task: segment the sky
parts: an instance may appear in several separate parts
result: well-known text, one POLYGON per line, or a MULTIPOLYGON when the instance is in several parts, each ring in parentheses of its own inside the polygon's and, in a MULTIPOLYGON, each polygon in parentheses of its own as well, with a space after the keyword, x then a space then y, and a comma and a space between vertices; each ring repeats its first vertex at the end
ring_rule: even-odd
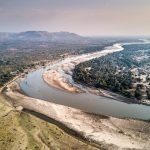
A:
POLYGON ((19 32, 32 30, 53 32, 64 31, 73 32, 81 35, 88 36, 113 36, 126 35, 124 36, 131 35, 150 35, 150 0, 0 0, 0 32, 19 32))

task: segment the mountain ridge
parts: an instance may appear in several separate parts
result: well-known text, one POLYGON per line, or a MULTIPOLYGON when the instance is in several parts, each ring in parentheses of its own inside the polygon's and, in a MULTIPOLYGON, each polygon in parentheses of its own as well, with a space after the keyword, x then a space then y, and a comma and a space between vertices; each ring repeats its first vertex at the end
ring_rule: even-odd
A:
POLYGON ((14 33, 4 32, 0 32, 0 41, 13 40, 13 41, 15 40, 32 41, 42 41, 57 42, 61 42, 65 43, 76 42, 74 43, 81 42, 86 42, 86 38, 74 33, 66 32, 67 31, 55 32, 39 31, 24 31, 26 32, 14 33))

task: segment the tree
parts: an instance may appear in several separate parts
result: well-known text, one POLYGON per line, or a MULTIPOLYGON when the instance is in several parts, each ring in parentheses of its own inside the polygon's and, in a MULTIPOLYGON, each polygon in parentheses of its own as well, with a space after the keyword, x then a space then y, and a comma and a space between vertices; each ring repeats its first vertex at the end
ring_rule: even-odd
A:
POLYGON ((142 97, 142 92, 138 89, 136 89, 135 92, 135 96, 138 100, 142 100, 143 96, 142 97))
POLYGON ((130 91, 126 91, 123 93, 126 97, 131 98, 132 96, 132 95, 130 91))
POLYGON ((146 91, 148 99, 150 100, 150 89, 146 89, 148 90, 146 91))

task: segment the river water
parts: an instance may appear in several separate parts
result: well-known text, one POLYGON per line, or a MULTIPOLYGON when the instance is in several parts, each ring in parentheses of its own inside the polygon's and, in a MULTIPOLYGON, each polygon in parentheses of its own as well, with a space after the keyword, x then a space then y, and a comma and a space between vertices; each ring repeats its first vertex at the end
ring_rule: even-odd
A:
POLYGON ((68 58, 64 60, 48 66, 46 68, 42 68, 28 74, 25 79, 21 81, 20 85, 22 90, 29 96, 43 100, 44 100, 68 106, 75 108, 77 108, 87 112, 116 117, 125 118, 132 118, 146 120, 150 120, 150 106, 148 106, 140 104, 130 104, 119 101, 113 100, 109 98, 95 95, 90 93, 71 93, 61 90, 52 87, 45 83, 42 77, 43 74, 46 70, 57 67, 59 65, 73 60, 77 60, 82 57, 83 58, 81 62, 88 60, 90 60, 88 58, 92 59, 101 56, 105 51, 105 54, 110 53, 111 50, 118 51, 123 50, 122 47, 118 47, 118 44, 116 49, 114 49, 114 45, 111 47, 107 48, 103 51, 85 55, 72 57, 73 58, 68 58))

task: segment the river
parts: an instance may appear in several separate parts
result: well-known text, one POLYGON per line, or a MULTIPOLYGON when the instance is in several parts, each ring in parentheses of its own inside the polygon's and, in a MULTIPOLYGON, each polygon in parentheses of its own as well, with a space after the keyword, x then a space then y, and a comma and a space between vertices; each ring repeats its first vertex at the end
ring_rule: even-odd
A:
MULTIPOLYGON (((80 93, 71 93, 52 87, 45 83, 42 77, 43 73, 49 69, 51 69, 55 68, 59 69, 60 71, 70 82, 73 82, 70 76, 71 75, 66 74, 64 75, 64 72, 62 72, 61 68, 57 68, 61 66, 61 64, 68 63, 76 62, 75 64, 95 58, 117 51, 123 50, 123 49, 122 45, 126 45, 125 44, 121 44, 121 45, 116 44, 111 47, 108 47, 102 51, 97 52, 88 54, 84 54, 79 56, 72 56, 56 63, 48 66, 46 68, 42 68, 28 74, 25 78, 25 79, 20 82, 21 89, 29 96, 40 99, 60 104, 80 109, 87 112, 116 117, 123 118, 132 118, 144 120, 150 120, 150 106, 148 106, 140 104, 130 104, 115 100, 113 100, 110 98, 95 95, 88 92, 80 93)), ((125 43, 128 44, 132 44, 130 43, 125 43)), ((136 44, 140 44, 142 43, 138 43, 136 44)))

